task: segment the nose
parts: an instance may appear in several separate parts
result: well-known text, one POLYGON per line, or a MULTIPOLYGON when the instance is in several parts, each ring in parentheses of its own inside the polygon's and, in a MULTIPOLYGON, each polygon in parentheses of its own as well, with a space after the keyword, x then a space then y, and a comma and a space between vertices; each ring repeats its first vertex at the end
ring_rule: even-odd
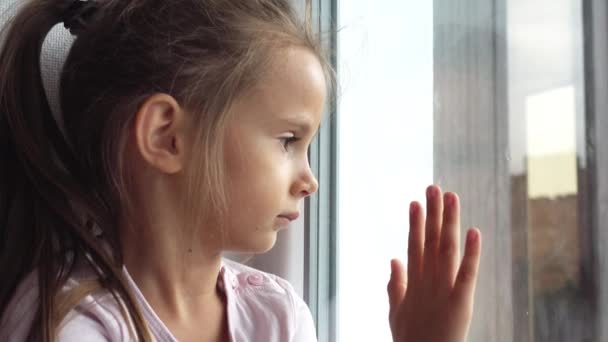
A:
POLYGON ((311 195, 317 191, 319 186, 318 182, 311 169, 308 166, 304 173, 294 184, 292 190, 293 195, 299 198, 303 198, 307 197, 311 195))

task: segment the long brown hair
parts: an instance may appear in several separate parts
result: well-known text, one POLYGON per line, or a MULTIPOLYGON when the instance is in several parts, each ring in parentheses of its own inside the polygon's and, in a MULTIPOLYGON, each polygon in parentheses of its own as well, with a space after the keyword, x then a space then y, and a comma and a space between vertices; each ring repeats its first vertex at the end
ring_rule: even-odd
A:
POLYGON ((193 216, 200 219, 209 213, 221 211, 225 206, 222 175, 222 132, 230 104, 258 81, 264 71, 270 68, 277 49, 297 46, 306 48, 317 55, 326 72, 327 80, 332 81, 331 69, 311 29, 309 13, 302 21, 286 0, 101 0, 97 10, 77 36, 61 73, 60 88, 60 106, 65 126, 65 136, 53 118, 43 86, 40 65, 41 48, 48 33, 60 20, 73 1, 53 0, 30 0, 13 19, 7 30, 0 58, 0 260, 0 314, 4 313, 18 285, 29 272, 38 272, 39 306, 29 337, 31 341, 53 341, 65 299, 57 294, 74 267, 74 261, 86 256, 99 276, 98 283, 123 302, 134 325, 137 339, 147 341, 151 339, 144 319, 122 273, 122 260, 118 229, 120 220, 130 217, 129 170, 125 152, 133 117, 142 103, 154 93, 169 93, 195 118, 197 149, 200 153, 185 202, 193 216), (101 247, 92 232, 92 226, 100 228, 112 254, 101 247), (205 211, 196 203, 205 203, 205 211))

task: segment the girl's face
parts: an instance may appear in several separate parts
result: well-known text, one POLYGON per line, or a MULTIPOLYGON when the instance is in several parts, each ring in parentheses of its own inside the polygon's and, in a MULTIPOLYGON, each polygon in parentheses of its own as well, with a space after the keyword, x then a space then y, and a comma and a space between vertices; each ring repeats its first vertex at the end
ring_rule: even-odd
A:
POLYGON ((224 229, 226 238, 224 249, 245 252, 265 252, 274 245, 277 232, 298 216, 301 200, 315 192, 319 185, 311 171, 307 154, 308 147, 320 124, 326 93, 325 77, 318 59, 307 50, 294 48, 285 51, 280 55, 271 71, 261 80, 256 88, 235 102, 231 121, 226 125, 225 156, 227 182, 228 208, 224 229))

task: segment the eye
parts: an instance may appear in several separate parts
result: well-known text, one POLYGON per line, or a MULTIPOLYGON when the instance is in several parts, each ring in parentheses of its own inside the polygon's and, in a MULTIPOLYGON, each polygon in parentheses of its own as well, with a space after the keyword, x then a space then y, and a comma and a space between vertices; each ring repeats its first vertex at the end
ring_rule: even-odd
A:
POLYGON ((300 140, 300 138, 298 137, 293 136, 291 137, 284 137, 279 139, 284 149, 286 150, 293 144, 300 140))

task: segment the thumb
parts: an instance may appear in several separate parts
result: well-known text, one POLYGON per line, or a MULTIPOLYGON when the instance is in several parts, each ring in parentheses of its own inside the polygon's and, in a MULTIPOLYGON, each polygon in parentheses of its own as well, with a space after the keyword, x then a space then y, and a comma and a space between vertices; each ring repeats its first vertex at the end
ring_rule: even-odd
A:
POLYGON ((393 317, 393 313, 397 311, 400 305, 403 301, 407 288, 407 274, 403 265, 398 259, 392 259, 391 262, 391 276, 387 286, 387 290, 389 299, 389 303, 390 307, 389 317, 393 317))

